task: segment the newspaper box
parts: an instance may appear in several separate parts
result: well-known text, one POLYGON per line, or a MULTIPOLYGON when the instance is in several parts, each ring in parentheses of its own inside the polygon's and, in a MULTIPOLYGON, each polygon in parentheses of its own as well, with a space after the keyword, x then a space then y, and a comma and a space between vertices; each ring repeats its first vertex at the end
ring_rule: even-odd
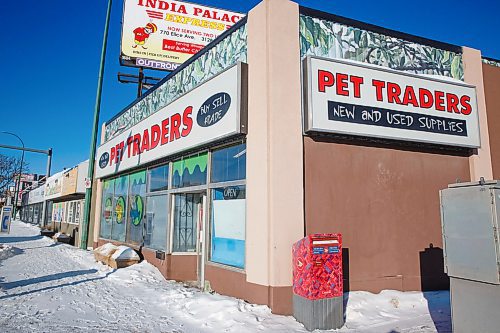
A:
POLYGON ((315 234, 307 236, 294 244, 293 249, 293 307, 294 317, 309 330, 320 329, 336 329, 342 327, 344 323, 343 294, 342 251, 342 236, 338 234, 315 234))

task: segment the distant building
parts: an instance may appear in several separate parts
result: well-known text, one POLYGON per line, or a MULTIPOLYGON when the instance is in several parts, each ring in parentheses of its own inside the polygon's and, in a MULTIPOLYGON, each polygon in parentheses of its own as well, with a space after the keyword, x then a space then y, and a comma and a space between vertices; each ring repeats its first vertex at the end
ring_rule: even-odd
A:
POLYGON ((74 244, 79 245, 79 225, 82 217, 84 205, 83 203, 85 194, 84 181, 88 171, 88 161, 85 161, 72 168, 61 171, 49 177, 42 185, 27 192, 23 199, 23 207, 21 217, 22 221, 37 224, 51 228, 55 232, 59 232, 67 234, 71 236, 74 244), (45 218, 43 218, 43 206, 45 202, 45 218))

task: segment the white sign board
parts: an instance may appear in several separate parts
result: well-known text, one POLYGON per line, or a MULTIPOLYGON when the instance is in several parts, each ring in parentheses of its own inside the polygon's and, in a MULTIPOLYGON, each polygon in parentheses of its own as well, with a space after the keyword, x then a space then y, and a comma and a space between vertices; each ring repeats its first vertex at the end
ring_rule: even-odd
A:
POLYGON ((241 240, 245 240, 245 223, 241 223, 241 218, 245 216, 245 199, 235 199, 231 200, 213 200, 213 218, 215 222, 214 225, 214 237, 241 240))
POLYGON ((54 199, 59 197, 62 195, 64 176, 63 178, 64 172, 65 171, 63 171, 53 175, 48 178, 46 183, 45 186, 45 191, 44 195, 46 200, 54 199))
POLYGON ((445 81, 418 75, 410 74, 388 69, 338 60, 323 59, 308 57, 305 61, 305 82, 306 88, 304 120, 305 132, 326 132, 373 137, 474 148, 480 146, 478 115, 475 87, 458 82, 445 81))
POLYGON ((121 48, 121 59, 123 64, 140 67, 148 67, 163 70, 172 71, 200 50, 206 45, 241 19, 243 14, 181 1, 155 0, 124 0, 121 48))
POLYGON ((88 168, 89 164, 87 160, 78 164, 77 169, 77 179, 76 192, 79 193, 85 193, 85 192, 87 188, 87 182, 86 181, 88 172, 88 168))
POLYGON ((45 200, 45 192, 44 194, 45 189, 45 185, 42 185, 30 191, 28 195, 28 203, 29 205, 42 202, 45 200))
POLYGON ((241 75, 244 64, 239 63, 187 93, 126 131, 100 146, 96 154, 97 161, 96 178, 104 177, 190 149, 240 133, 245 133, 246 126, 240 113, 246 111, 246 101, 242 100, 242 84, 241 75))

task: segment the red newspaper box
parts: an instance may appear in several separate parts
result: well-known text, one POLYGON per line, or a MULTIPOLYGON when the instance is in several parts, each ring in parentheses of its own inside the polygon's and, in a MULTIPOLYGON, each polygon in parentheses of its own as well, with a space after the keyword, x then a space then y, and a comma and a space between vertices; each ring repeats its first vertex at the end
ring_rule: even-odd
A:
POLYGON ((343 302, 342 244, 341 234, 315 234, 307 236, 295 243, 293 247, 293 299, 294 317, 309 330, 320 329, 336 329, 342 327, 344 323, 343 302))

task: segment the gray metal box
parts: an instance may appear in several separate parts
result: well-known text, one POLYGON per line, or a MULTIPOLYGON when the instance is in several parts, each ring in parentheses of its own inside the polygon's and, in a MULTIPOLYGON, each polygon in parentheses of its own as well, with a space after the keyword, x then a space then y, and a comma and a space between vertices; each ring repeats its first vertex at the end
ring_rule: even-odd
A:
POLYGON ((453 329, 453 333, 496 333, 500 332, 500 320, 499 316, 500 302, 500 286, 451 277, 450 279, 451 299, 451 309, 453 329))
POLYGON ((443 241, 444 247, 445 269, 450 277, 459 278, 494 284, 500 284, 500 254, 499 239, 500 185, 499 181, 490 181, 483 184, 473 183, 453 184, 447 189, 440 191, 443 241))
POLYGON ((471 183, 455 184, 440 192, 444 250, 445 269, 450 277, 450 290, 453 333, 462 333, 479 332, 484 333, 500 333, 500 319, 498 315, 500 307, 500 249, 499 245, 500 183, 497 181, 479 182, 471 183))
POLYGON ((294 316, 299 322, 303 324, 306 329, 310 331, 317 329, 328 330, 341 328, 344 324, 343 296, 337 297, 314 300, 310 300, 295 294, 293 294, 293 312, 294 316))

